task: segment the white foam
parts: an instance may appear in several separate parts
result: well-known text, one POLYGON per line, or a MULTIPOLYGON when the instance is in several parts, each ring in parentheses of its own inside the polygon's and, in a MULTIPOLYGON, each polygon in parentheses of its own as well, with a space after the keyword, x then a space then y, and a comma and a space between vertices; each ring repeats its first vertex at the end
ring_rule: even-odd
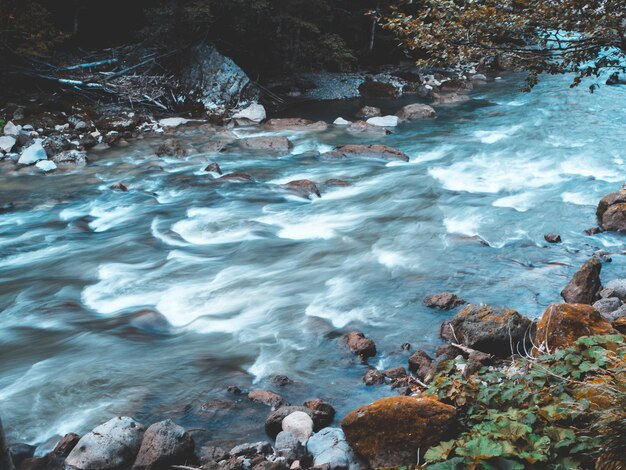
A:
POLYGON ((305 309, 305 314, 309 316, 315 316, 329 320, 336 328, 342 328, 352 322, 369 322, 378 315, 375 306, 360 304, 353 291, 352 285, 348 279, 341 277, 335 277, 326 282, 327 291, 317 296, 311 304, 305 309))
POLYGON ((468 214, 468 215, 445 217, 443 221, 445 227, 448 233, 462 234, 468 236, 477 236, 479 228, 482 220, 481 216, 468 214))
POLYGON ((525 192, 523 193, 517 194, 500 198, 494 201, 492 204, 495 207, 505 207, 512 208, 519 212, 526 212, 536 204, 537 194, 532 192, 525 192))
POLYGON ((265 224, 279 226, 278 237, 296 240, 332 239, 338 236, 341 230, 355 227, 359 221, 364 219, 369 214, 360 212, 351 213, 347 212, 343 212, 330 214, 303 214, 294 211, 294 212, 275 213, 262 217, 256 220, 265 224))
POLYGON ((598 198, 592 194, 588 193, 564 192, 561 196, 563 202, 578 205, 596 206, 598 198))
POLYGON ((589 155, 580 155, 567 160, 561 163, 562 172, 565 174, 579 175, 609 182, 620 182, 623 178, 623 172, 620 172, 615 169, 604 166, 595 158, 589 155))
POLYGON ((514 125, 512 126, 499 128, 494 130, 486 131, 479 130, 474 132, 474 136, 478 138, 482 143, 488 144, 492 144, 509 137, 515 134, 523 126, 519 125, 514 125))
POLYGON ((192 208, 187 211, 188 218, 175 223, 172 227, 172 231, 176 232, 187 242, 198 245, 208 245, 232 243, 262 238, 253 232, 260 228, 257 223, 243 219, 239 219, 235 210, 226 207, 213 209, 201 208, 192 208))

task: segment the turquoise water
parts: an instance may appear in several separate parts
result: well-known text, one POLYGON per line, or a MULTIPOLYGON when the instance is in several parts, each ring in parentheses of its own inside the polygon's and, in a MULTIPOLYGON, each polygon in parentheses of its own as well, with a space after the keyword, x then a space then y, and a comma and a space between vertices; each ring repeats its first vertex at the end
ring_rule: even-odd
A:
MULTIPOLYGON (((583 231, 595 224, 595 204, 605 194, 620 188, 626 177, 626 87, 603 87, 592 96, 583 88, 570 90, 568 78, 548 78, 530 94, 519 93, 520 78, 513 76, 474 89, 471 102, 437 107, 438 119, 403 124, 386 137, 354 136, 337 127, 321 133, 286 133, 296 146, 289 155, 277 156, 249 153, 198 154, 182 159, 158 159, 153 153, 163 136, 137 140, 127 147, 92 154, 88 168, 46 176, 15 175, 0 167, 0 202, 14 201, 15 210, 0 215, 0 409, 10 440, 38 444, 42 453, 57 437, 71 431, 81 433, 117 414, 132 415, 146 424, 168 416, 188 427, 204 429, 203 440, 240 441, 261 438, 268 409, 227 393, 226 386, 272 387, 268 379, 275 374, 289 375, 296 383, 276 390, 295 405, 315 396, 329 400, 341 414, 391 391, 388 387, 367 388, 360 382, 366 368, 346 353, 337 340, 344 332, 359 328, 376 341, 380 354, 369 363, 381 368, 407 364, 402 342, 431 352, 438 344, 439 323, 453 314, 429 311, 421 303, 424 296, 447 289, 474 303, 507 305, 535 318, 554 300, 577 268, 598 248, 612 252, 613 262, 603 267, 603 278, 625 277, 624 237, 617 234, 585 235, 583 231), (329 162, 304 152, 327 150, 339 144, 375 142, 401 149, 411 157, 407 164, 368 160, 329 162), (319 183, 323 198, 308 201, 287 193, 279 185, 303 177, 319 183), (210 160, 217 160, 225 172, 249 172, 254 182, 217 184, 202 170, 210 160), (542 238, 548 232, 561 233, 563 244, 549 246, 542 238), (349 187, 327 187, 322 183, 331 177, 350 181, 349 187), (126 193, 110 191, 109 186, 120 180, 130 188, 126 193)), ((349 101, 305 104, 284 114, 333 121, 338 115, 349 119, 364 102, 349 101)), ((205 129, 192 127, 177 132, 189 147, 201 149, 211 137, 205 129)), ((372 103, 392 113, 412 98, 372 103)), ((237 131, 241 135, 263 133, 255 128, 237 131)))

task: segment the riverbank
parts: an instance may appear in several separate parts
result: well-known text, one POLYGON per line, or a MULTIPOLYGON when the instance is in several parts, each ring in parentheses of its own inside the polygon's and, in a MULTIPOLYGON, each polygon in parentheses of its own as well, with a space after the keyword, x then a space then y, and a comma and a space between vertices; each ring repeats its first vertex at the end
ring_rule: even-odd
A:
POLYGON ((244 390, 269 388, 296 405, 317 396, 334 405, 339 420, 357 406, 397 392, 385 387, 367 387, 361 380, 368 367, 346 352, 339 339, 354 328, 363 331, 377 343, 377 356, 369 362, 381 371, 405 364, 411 353, 400 348, 406 341, 432 355, 440 343, 437 332, 443 315, 420 304, 424 296, 443 289, 455 291, 474 304, 509 305, 532 318, 541 315, 585 259, 600 248, 610 252, 607 279, 618 277, 623 265, 619 235, 604 232, 591 237, 582 232, 595 223, 595 204, 605 194, 619 187, 619 147, 612 147, 611 125, 619 125, 619 110, 610 111, 615 97, 601 102, 610 117, 597 129, 578 120, 577 113, 605 116, 580 94, 564 103, 556 84, 541 95, 514 95, 515 84, 494 82, 488 92, 476 89, 463 104, 434 106, 438 117, 401 123, 391 134, 355 134, 331 123, 340 115, 350 120, 363 104, 379 104, 383 114, 393 115, 408 103, 399 100, 315 104, 293 111, 315 123, 324 118, 325 128, 289 130, 252 126, 233 131, 238 139, 278 137, 292 142, 276 152, 232 146, 220 153, 201 152, 224 130, 198 123, 176 128, 167 138, 176 138, 187 155, 155 155, 166 139, 148 136, 99 153, 83 168, 49 174, 2 174, 2 185, 9 183, 15 208, 2 217, 8 256, 2 260, 2 275, 19 287, 2 295, 9 372, 3 375, 2 402, 12 402, 9 434, 27 433, 29 442, 40 443, 64 427, 71 404, 55 391, 66 390, 71 402, 95 405, 76 409, 81 435, 116 414, 132 416, 145 425, 169 416, 188 430, 201 427, 226 450, 250 436, 261 438, 268 408, 228 394, 230 382, 244 390), (400 150, 410 161, 369 158, 321 158, 338 146, 377 143, 400 150), (46 430, 27 426, 28 415, 17 411, 41 402, 46 430), (252 178, 218 184, 219 175, 204 169, 214 160, 225 173, 246 173, 252 178), (321 195, 294 193, 283 185, 306 178, 315 183, 321 195), (581 158, 601 143, 606 150, 595 163, 592 180, 581 158), (295 382, 279 389, 270 384, 274 375, 286 375, 295 382), (538 142, 522 165, 516 163, 528 142, 538 142), (548 244, 542 237, 551 231, 561 234, 561 244, 548 244), (40 345, 23 348, 31 334, 40 338, 40 345), (84 374, 91 378, 87 388, 73 386, 84 374), (47 270, 56 273, 54 280, 37 275, 47 270), (47 405, 32 394, 48 394, 47 405), (109 189, 120 181, 128 191, 109 189), (222 400, 207 406, 207 416, 201 413, 202 404, 222 400), (90 356, 95 347, 106 359, 90 356), (552 119, 571 119, 566 127, 552 119), (19 313, 30 310, 33 322, 19 313), (350 186, 327 183, 334 178, 350 186), (526 127, 511 129, 511 120, 526 127))

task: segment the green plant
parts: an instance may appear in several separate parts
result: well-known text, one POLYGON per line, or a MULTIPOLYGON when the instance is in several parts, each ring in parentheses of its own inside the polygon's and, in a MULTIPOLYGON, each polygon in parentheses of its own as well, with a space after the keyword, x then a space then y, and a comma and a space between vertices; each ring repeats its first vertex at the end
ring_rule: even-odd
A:
MULTIPOLYGON (((521 358, 503 368, 483 368, 479 374, 466 378, 463 373, 464 363, 449 361, 444 368, 433 380, 427 392, 457 406, 460 411, 461 432, 456 438, 433 447, 425 454, 428 469, 509 469, 540 468, 562 469, 589 468, 601 456, 605 457, 610 450, 607 446, 619 446, 624 440, 619 433, 626 427, 623 403, 626 390, 626 344, 622 335, 582 337, 572 347, 536 357, 521 358)), ((613 452, 613 458, 622 458, 619 452, 613 452)))

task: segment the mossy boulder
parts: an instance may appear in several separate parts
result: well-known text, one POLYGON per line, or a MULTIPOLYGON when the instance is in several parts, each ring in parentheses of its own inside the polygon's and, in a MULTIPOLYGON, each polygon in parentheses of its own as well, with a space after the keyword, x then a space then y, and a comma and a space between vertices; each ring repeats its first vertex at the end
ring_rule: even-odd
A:
POLYGON ((341 424, 347 439, 353 449, 374 468, 383 467, 412 466, 416 464, 418 452, 423 456, 427 449, 448 437, 456 422, 456 409, 431 398, 424 398, 405 396, 396 396, 381 399, 350 412, 344 419, 341 424))
POLYGON ((572 346, 578 338, 585 336, 618 334, 618 333, 611 325, 593 306, 584 304, 552 304, 546 310, 537 325, 535 344, 544 351, 552 351, 572 346))

